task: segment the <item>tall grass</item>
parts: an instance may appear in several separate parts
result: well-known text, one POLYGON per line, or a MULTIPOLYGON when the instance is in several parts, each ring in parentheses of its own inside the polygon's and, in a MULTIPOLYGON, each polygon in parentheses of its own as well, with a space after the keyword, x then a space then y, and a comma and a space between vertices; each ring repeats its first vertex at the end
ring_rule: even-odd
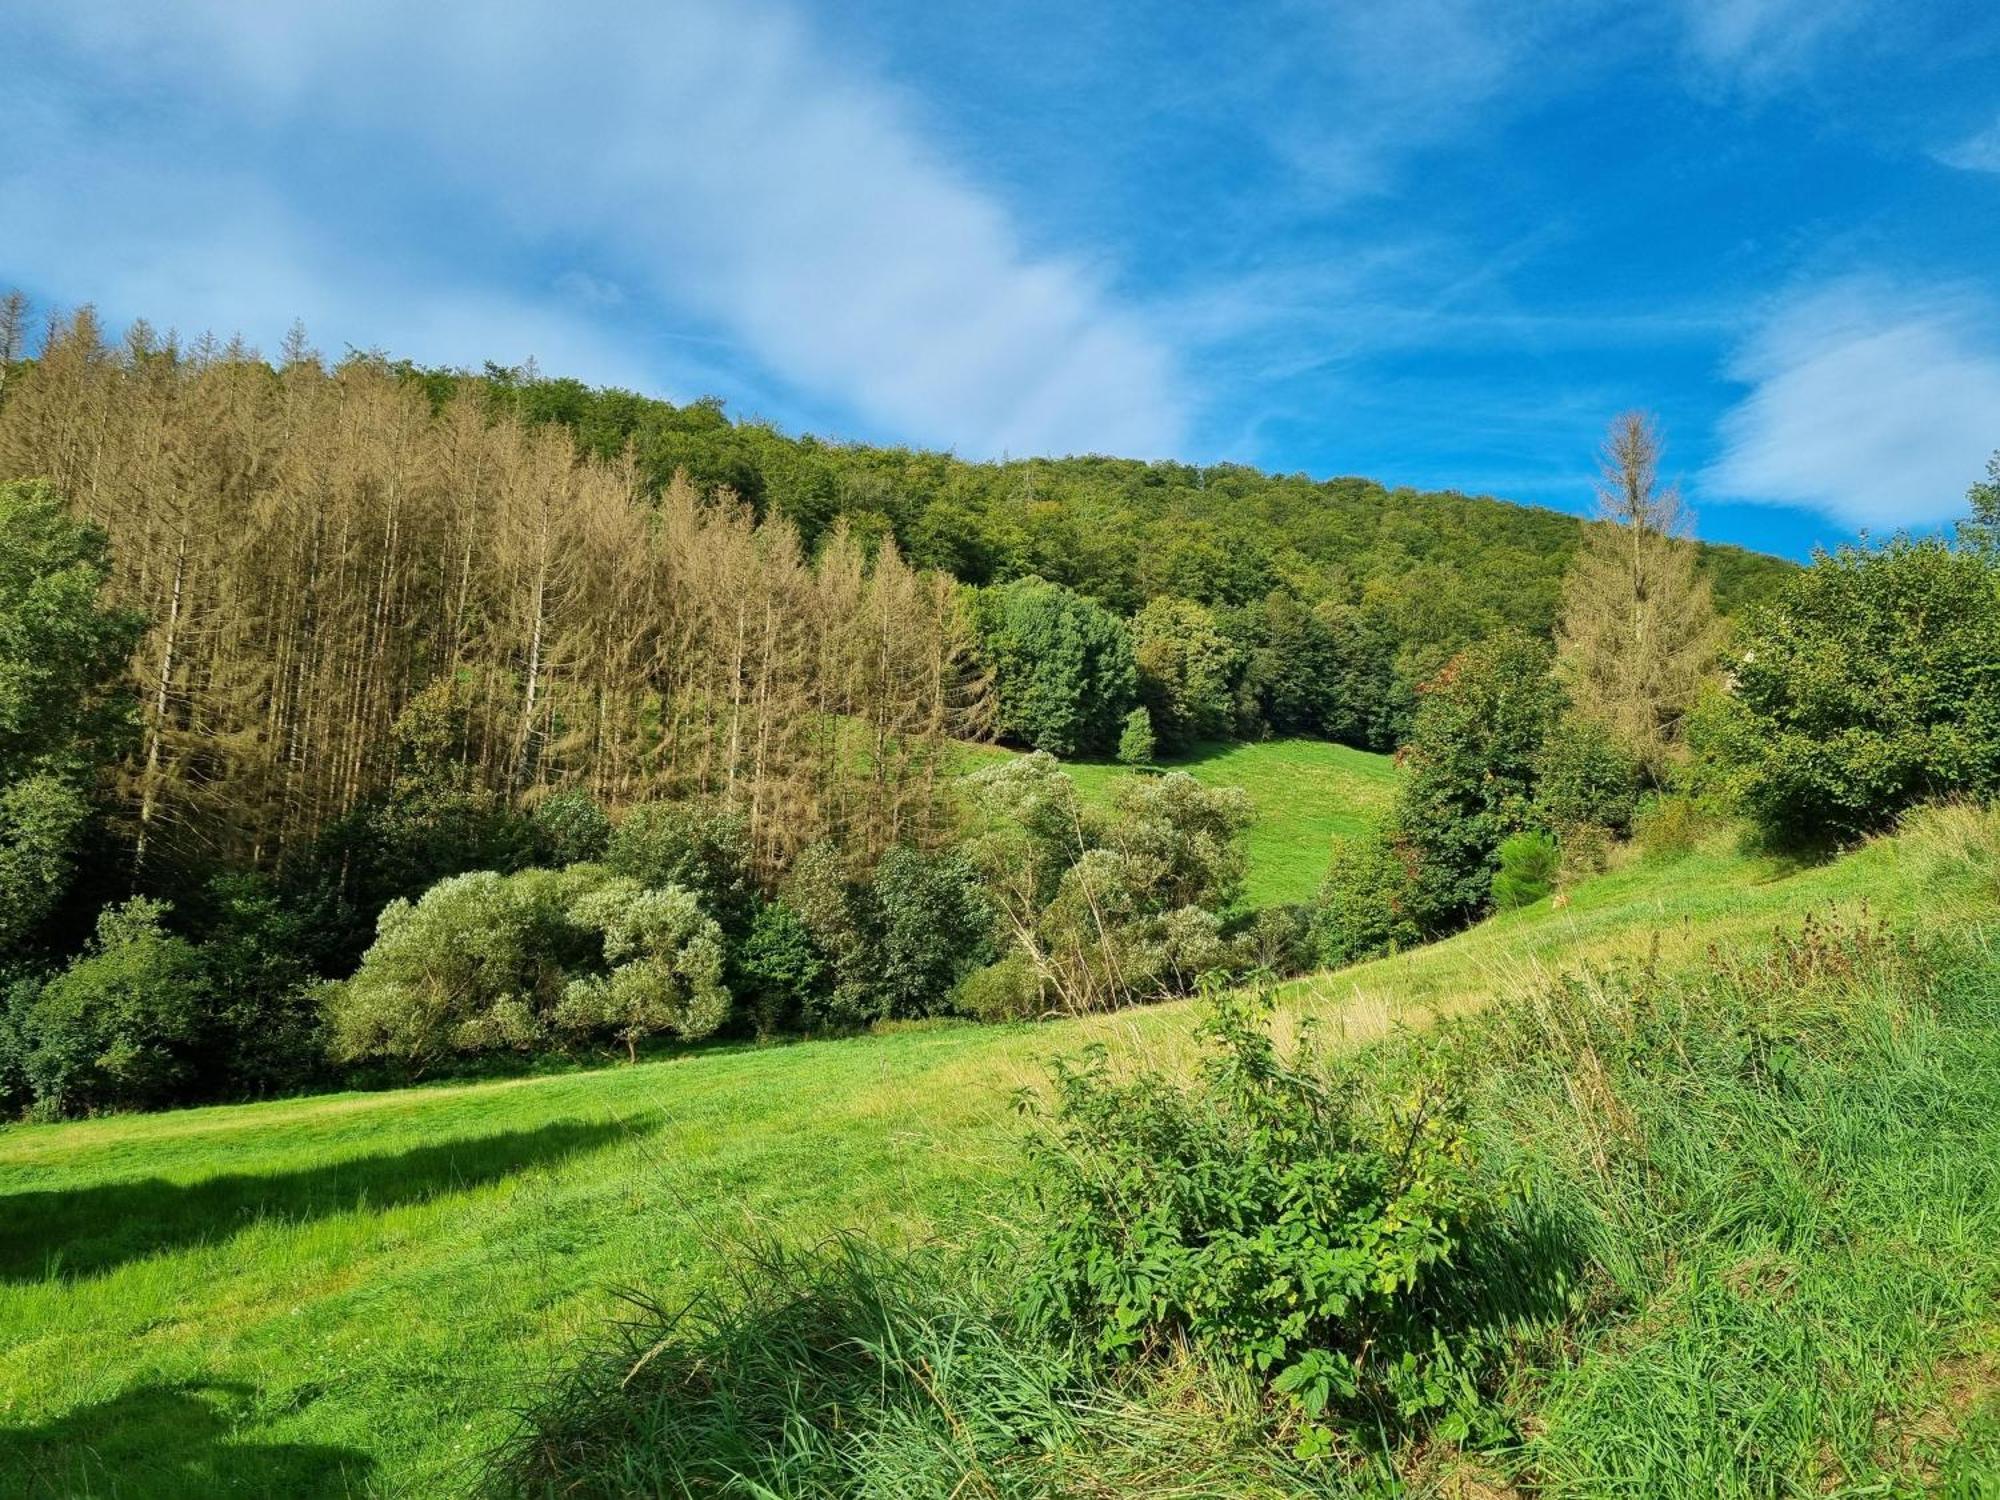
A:
MULTIPOLYGON (((553 1386, 495 1472, 507 1493, 988 1496, 1504 1493, 1761 1497, 1983 1490, 2000 1463, 2000 963, 1981 931, 1917 939, 1868 924, 1806 923, 1750 957, 1718 952, 1672 971, 1644 962, 1552 983, 1530 1002, 1462 1024, 1448 1042, 1475 1064, 1466 1084, 1482 1161, 1515 1190, 1518 1218, 1506 1236, 1510 1287, 1478 1332, 1505 1345, 1499 1375, 1481 1388, 1487 1416, 1461 1438, 1415 1423, 1357 1431, 1327 1460, 1289 1458, 1287 1416, 1240 1373, 1173 1345, 1138 1367, 1111 1372, 1056 1330, 1033 1334, 1012 1314, 1021 1267, 1040 1251, 1032 1219, 1000 1251, 934 1248, 897 1259, 846 1238, 815 1254, 742 1259, 730 1283, 682 1310, 639 1302, 634 1320, 553 1386)), ((1376 1047, 1368 1074, 1386 1091, 1408 1081, 1416 1046, 1394 1038, 1376 1047)))

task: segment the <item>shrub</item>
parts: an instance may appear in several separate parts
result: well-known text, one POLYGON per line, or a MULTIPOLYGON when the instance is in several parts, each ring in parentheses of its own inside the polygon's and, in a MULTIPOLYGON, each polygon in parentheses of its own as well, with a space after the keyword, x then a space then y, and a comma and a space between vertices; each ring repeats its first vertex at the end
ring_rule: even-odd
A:
POLYGON ((580 927, 600 934, 607 973, 571 978, 551 1019, 556 1030, 579 1042, 605 1033, 626 1047, 628 1060, 635 1059, 639 1039, 667 1033, 689 1041, 712 1035, 728 1017, 731 996, 723 983, 724 949, 721 929, 692 893, 675 886, 651 890, 628 880, 614 880, 587 892, 570 904, 569 917, 580 927))
POLYGON ((1303 973, 1315 967, 1318 959, 1314 909, 1311 905, 1291 903, 1259 909, 1239 937, 1245 966, 1277 976, 1288 976, 1303 973))
POLYGON ((478 871, 443 880, 414 903, 399 899, 385 907, 378 921, 378 936, 353 977, 330 991, 328 1001, 334 1052, 339 1061, 393 1058, 419 1073, 453 1054, 472 1055, 498 1050, 529 1051, 546 1040, 548 1015, 563 997, 568 973, 588 963, 595 940, 570 915, 571 902, 604 878, 601 870, 582 865, 566 872, 531 869, 509 875, 478 871))
POLYGON ((1535 809, 1544 826, 1561 837, 1568 829, 1591 825, 1621 836, 1630 829, 1638 794, 1640 771, 1638 763, 1600 724, 1567 714, 1552 725, 1535 755, 1533 768, 1535 809))
POLYGON ((1156 752, 1156 743, 1149 711, 1143 706, 1134 708, 1124 721, 1117 748, 1117 758, 1121 763, 1132 766, 1146 766, 1153 762, 1156 752))
POLYGON ((967 975, 961 982, 953 998, 953 1009, 978 1021, 998 1023, 1032 1019, 1041 1012, 1039 985, 1026 954, 1016 947, 997 961, 967 975))
POLYGON ((747 935, 736 954, 736 971, 742 995, 748 1001, 759 1036, 770 1036, 799 1023, 814 1006, 828 972, 828 964, 798 911, 782 899, 760 904, 747 935))
POLYGON ((1669 793, 1648 799, 1635 816, 1633 827, 1634 839, 1645 858, 1664 861, 1682 857, 1693 851, 1702 838, 1714 825, 1714 818, 1695 797, 1669 793))
POLYGON ((949 1008, 951 993, 962 977, 991 958, 994 915, 974 866, 956 852, 927 853, 895 845, 879 861, 871 882, 876 952, 867 957, 878 998, 878 1019, 906 1019, 937 1015, 949 1008))
POLYGON ((1460 1361, 1417 1311, 1493 1203, 1477 1185, 1467 1129, 1448 1075, 1421 1076, 1406 1099, 1370 1109, 1308 1036, 1286 1055, 1271 1037, 1270 1000, 1223 996, 1215 999, 1199 1031, 1207 1048, 1193 1085, 1151 1071, 1118 1079, 1101 1048, 1054 1068, 1052 1103, 1024 1102, 1036 1126, 1026 1145, 1040 1254, 1031 1272, 1024 1306, 1031 1328, 1075 1330, 1102 1360, 1118 1364, 1167 1354, 1183 1341, 1246 1367, 1295 1410, 1302 1452, 1325 1451, 1335 1410, 1365 1400, 1409 1420, 1456 1403, 1466 1386, 1460 1361))
POLYGON ((40 1111, 57 1116, 111 1109, 156 1107, 178 1101, 193 1082, 210 1015, 199 956, 191 944, 164 931, 166 904, 139 898, 101 912, 92 949, 35 992, 20 1019, 20 1069, 40 1111))
POLYGON ((674 886, 693 892, 732 940, 744 935, 754 914, 755 890, 751 869, 747 818, 733 810, 702 802, 656 802, 634 807, 623 816, 610 836, 605 861, 611 871, 654 890, 674 886))
POLYGON ((1234 685, 1241 663, 1238 651, 1206 606, 1188 600, 1162 596, 1149 602, 1132 620, 1131 629, 1138 669, 1138 689, 1152 727, 1168 750, 1179 751, 1198 741, 1222 738, 1232 730, 1235 713, 1234 685))
POLYGON ((1477 915, 1486 905, 1500 841, 1534 822, 1535 763, 1560 704, 1562 694, 1549 674, 1550 655, 1544 643, 1506 633, 1467 648, 1425 685, 1412 739, 1405 752, 1407 768, 1395 815, 1395 838, 1415 856, 1410 865, 1412 913, 1427 936, 1444 932, 1477 915))
POLYGON ((536 804, 530 817, 535 829, 537 862, 550 868, 604 860, 614 825, 602 806, 582 787, 572 787, 551 793, 536 804))
POLYGON ((1319 958, 1328 967, 1338 967, 1390 953, 1419 942, 1424 934, 1416 918, 1416 888, 1413 872, 1414 854, 1385 836, 1377 835, 1338 842, 1314 905, 1313 931, 1319 958))
POLYGON ((78 847, 90 812, 88 800, 67 778, 39 773, 0 787, 0 959, 13 953, 53 911, 70 882, 78 847))
POLYGON ((1509 836, 1499 847, 1499 865, 1492 883, 1494 903, 1499 910, 1511 912, 1549 896, 1558 870, 1559 854, 1555 841, 1546 834, 1534 831, 1526 831, 1509 836))
POLYGON ((317 1080, 325 1070, 328 1042, 304 916, 284 903, 270 882, 255 874, 227 874, 212 880, 205 894, 206 914, 197 951, 215 1034, 205 1093, 212 1095, 262 1095, 297 1089, 317 1080))
POLYGON ((1114 749, 1124 717, 1135 699, 1137 672, 1131 633, 1125 621, 1090 599, 1034 576, 979 591, 974 615, 983 657, 992 671, 1000 732, 1012 741, 1061 756, 1114 749))
POLYGON ((1915 801, 1958 793, 1988 797, 2000 789, 2000 673, 1994 672, 1995 641, 2000 639, 2000 554, 1973 548, 1955 550, 1941 540, 1900 538, 1879 549, 1844 548, 1790 578, 1777 601, 1750 614, 1732 668, 1733 690, 1704 709, 1693 728, 1699 746, 1723 765, 1729 787, 1768 838, 1780 844, 1811 845, 1847 840, 1879 830, 1915 801))

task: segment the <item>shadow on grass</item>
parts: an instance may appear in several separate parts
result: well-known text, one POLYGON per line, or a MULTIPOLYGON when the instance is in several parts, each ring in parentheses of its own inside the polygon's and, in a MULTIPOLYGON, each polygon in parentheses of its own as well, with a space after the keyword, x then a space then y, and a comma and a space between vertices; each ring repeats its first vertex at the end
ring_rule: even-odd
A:
POLYGON ((294 1223, 362 1209, 395 1207, 489 1184, 532 1167, 606 1145, 657 1123, 559 1121, 533 1129, 460 1139, 394 1153, 340 1161, 300 1171, 216 1176, 187 1184, 154 1178, 72 1189, 36 1190, 0 1195, 0 1281, 82 1278, 161 1251, 224 1239, 269 1218, 294 1223))
POLYGON ((256 1392, 231 1382, 177 1386, 142 1386, 105 1401, 76 1409, 39 1426, 0 1428, 0 1496, 36 1500, 99 1496, 206 1499, 229 1494, 296 1497, 343 1496, 359 1493, 375 1465, 370 1455, 351 1449, 319 1444, 265 1444, 231 1441, 238 1419, 227 1407, 250 1408, 256 1392), (199 1392, 211 1393, 220 1400, 203 1399, 199 1392))

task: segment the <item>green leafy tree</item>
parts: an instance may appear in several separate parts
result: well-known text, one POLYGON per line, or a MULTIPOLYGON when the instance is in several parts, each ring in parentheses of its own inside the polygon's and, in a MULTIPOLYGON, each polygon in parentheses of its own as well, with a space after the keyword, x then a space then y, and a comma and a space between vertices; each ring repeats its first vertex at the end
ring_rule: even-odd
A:
POLYGON ((571 980, 552 1016, 554 1028, 578 1041, 605 1033, 626 1047, 628 1061, 635 1060, 639 1039, 664 1033, 692 1041, 714 1034, 728 1017, 732 997, 723 982, 724 950, 722 930, 693 893, 679 887, 647 888, 629 880, 614 880, 581 896, 571 905, 569 916, 578 926, 601 934, 607 975, 584 975, 571 980))
POLYGON ((1499 847, 1504 837, 1533 825, 1536 757, 1562 705, 1562 692, 1550 675, 1550 653, 1543 643, 1510 632, 1479 643, 1460 653, 1424 688, 1411 740, 1405 751, 1406 772, 1396 808, 1394 837, 1413 857, 1415 918, 1428 935, 1446 931, 1475 916, 1486 904, 1499 847))
POLYGON ((1113 749, 1136 692, 1137 666, 1127 623, 1102 606, 1062 586, 1032 577, 980 591, 974 613, 983 655, 993 675, 1001 734, 1017 743, 1062 756, 1113 749))
POLYGON ((1239 652, 1207 607, 1189 600, 1163 597, 1150 602, 1134 617, 1131 627, 1138 669, 1138 691, 1162 746, 1170 752, 1183 751, 1196 742, 1225 738, 1234 726, 1236 702, 1235 686, 1241 663, 1239 652))
POLYGON ((1120 734, 1117 757, 1122 764, 1133 766, 1146 766, 1152 764, 1156 756, 1157 746, 1149 712, 1143 705, 1135 708, 1127 716, 1120 734))
POLYGON ((124 674, 142 624, 135 614, 107 605, 103 598, 110 570, 105 533, 74 519, 56 494, 43 483, 0 482, 0 961, 4 961, 52 911, 70 882, 101 770, 129 744, 134 720, 124 674))
POLYGON ((157 1107, 183 1100, 194 1083, 211 1021, 200 956, 190 943, 165 931, 166 904, 140 898, 102 912, 93 945, 64 971, 40 987, 20 1018, 21 1067, 38 1109, 55 1116, 108 1109, 157 1107))
POLYGON ((1880 548, 1845 547, 1791 578, 1774 603, 1750 612, 1731 666, 1732 690, 1714 700, 1696 736, 1722 769, 1724 783, 1774 842, 1808 845, 1850 839, 1883 828, 1913 802, 1957 793, 1991 797, 2000 787, 2000 557, 1979 548, 1953 548, 1941 540, 1900 538, 1880 548))
POLYGON ((741 813, 705 801, 645 803, 627 811, 610 836, 604 862, 613 872, 648 888, 678 887, 693 892, 731 938, 745 933, 754 914, 755 888, 751 867, 748 821, 741 813))

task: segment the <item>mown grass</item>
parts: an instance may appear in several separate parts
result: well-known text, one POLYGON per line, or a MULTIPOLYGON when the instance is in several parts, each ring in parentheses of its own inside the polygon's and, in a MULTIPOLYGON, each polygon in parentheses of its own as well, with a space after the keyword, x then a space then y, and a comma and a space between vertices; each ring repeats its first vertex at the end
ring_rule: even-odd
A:
MULTIPOLYGON (((639 1286, 669 1303, 713 1273, 719 1247, 762 1236, 793 1244, 856 1226, 892 1245, 976 1220, 1013 1157, 1006 1102, 1049 1052, 1101 1037, 1128 1054, 1171 1058, 1187 1045, 1187 1005, 1043 1027, 921 1027, 847 1041, 705 1051, 632 1068, 6 1129, 0 1136, 0 1492, 41 1495, 439 1494, 465 1486, 555 1362, 617 1312, 617 1288, 639 1286)), ((1579 889, 1565 910, 1529 909, 1432 948, 1290 988, 1286 1005, 1334 1020, 1360 1041, 1401 1020, 1531 993, 1537 974, 1583 959, 1699 954, 1704 943, 1752 943, 1809 912, 1858 911, 1940 926, 1993 909, 1991 819, 1969 813, 1823 866, 1792 870, 1713 847, 1671 864, 1639 864, 1579 889)))
MULTIPOLYGON (((1391 757, 1318 740, 1278 739, 1210 745, 1161 763, 1161 769, 1186 771, 1208 785, 1240 787, 1250 794, 1257 818, 1245 836, 1248 860, 1245 899, 1251 907, 1312 900, 1325 873, 1335 839, 1371 831, 1384 821, 1394 796, 1397 772, 1391 757)), ((1108 809, 1120 781, 1142 773, 1113 762, 1075 761, 1063 763, 1087 803, 1108 809)), ((967 746, 966 763, 975 767, 1014 753, 997 747, 967 746)))

